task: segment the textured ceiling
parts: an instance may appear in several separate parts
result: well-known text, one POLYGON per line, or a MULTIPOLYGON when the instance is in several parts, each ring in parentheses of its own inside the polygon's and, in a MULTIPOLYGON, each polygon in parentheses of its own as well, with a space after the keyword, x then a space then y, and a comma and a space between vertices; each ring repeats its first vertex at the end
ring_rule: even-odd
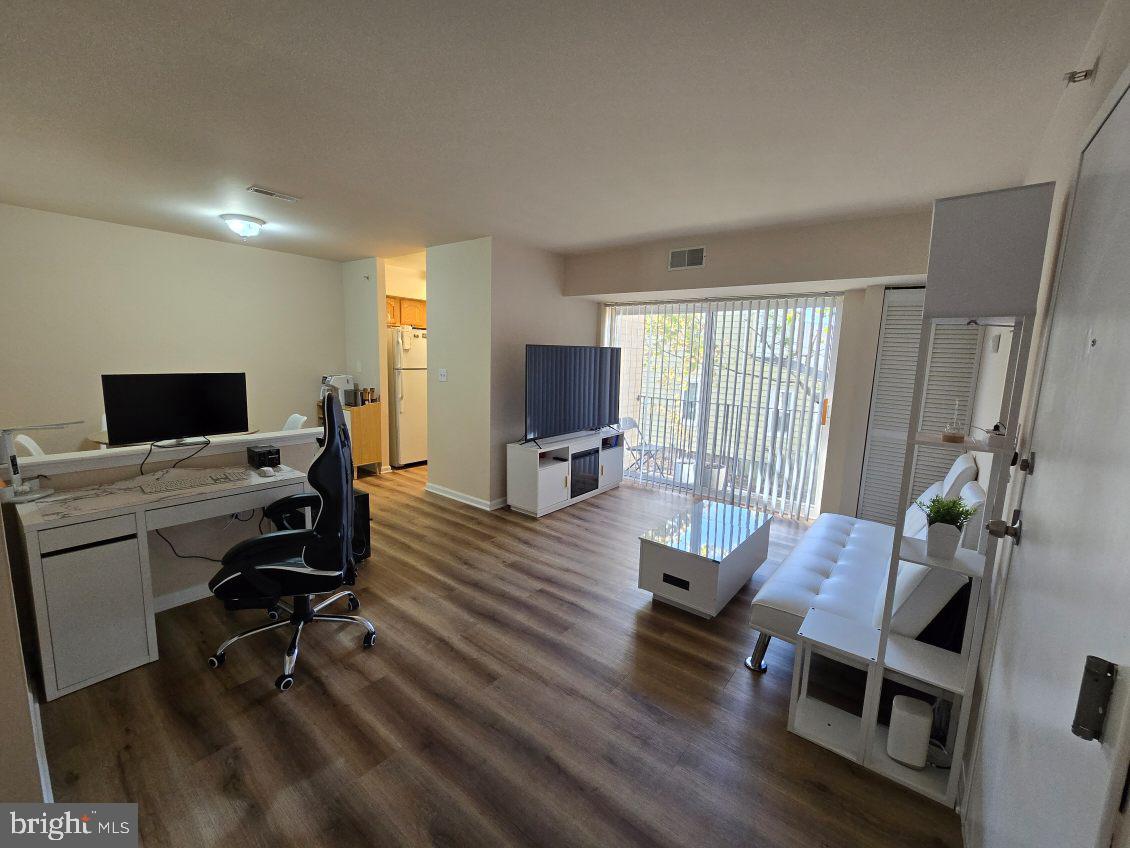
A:
POLYGON ((568 252, 682 232, 806 220, 920 206, 939 196, 1016 184, 1062 92, 1061 76, 1079 54, 1099 10, 1099 0, 780 2, 489 2, 285 2, 69 0, 6 0, 0 7, 0 201, 218 239, 233 239, 215 215, 242 211, 268 219, 260 246, 337 259, 405 254, 429 244, 498 234, 568 252), (256 197, 243 191, 254 182, 302 197, 297 205, 256 197))

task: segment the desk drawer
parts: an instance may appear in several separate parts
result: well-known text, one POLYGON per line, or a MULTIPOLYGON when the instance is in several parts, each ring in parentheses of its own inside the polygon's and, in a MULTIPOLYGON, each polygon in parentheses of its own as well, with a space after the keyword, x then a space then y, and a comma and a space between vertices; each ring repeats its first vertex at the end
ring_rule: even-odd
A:
POLYGON ((94 544, 127 536, 136 535, 136 527, 135 514, 130 514, 72 524, 38 532, 39 547, 41 555, 49 554, 66 549, 94 544))
POLYGON ((145 524, 149 531, 264 507, 280 499, 304 491, 301 482, 291 484, 265 488, 256 491, 216 497, 179 505, 147 510, 145 524))

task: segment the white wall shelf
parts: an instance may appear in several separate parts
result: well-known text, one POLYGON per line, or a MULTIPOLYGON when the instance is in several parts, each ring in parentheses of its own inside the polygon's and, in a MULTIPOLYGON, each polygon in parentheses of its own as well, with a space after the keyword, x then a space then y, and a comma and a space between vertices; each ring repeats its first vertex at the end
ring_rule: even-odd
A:
POLYGON ((805 697, 798 704, 791 728, 793 732, 856 762, 863 761, 859 750, 863 727, 861 717, 811 697, 805 697))
POLYGON ((986 555, 960 546, 952 559, 941 559, 928 556, 926 540, 903 537, 900 547, 900 559, 909 562, 952 571, 977 579, 983 577, 986 555))
POLYGON ((918 431, 915 435, 913 441, 914 445, 929 446, 937 446, 955 448, 962 447, 968 451, 1010 455, 1016 451, 1015 440, 1007 439, 1005 445, 991 445, 986 441, 966 436, 963 443, 958 443, 945 441, 939 433, 918 431))
POLYGON ((950 692, 961 695, 965 692, 966 657, 959 653, 948 651, 911 638, 892 633, 888 637, 884 658, 885 667, 950 692))
POLYGON ((880 629, 826 611, 812 608, 806 616, 798 632, 798 636, 818 645, 824 646, 836 652, 868 662, 876 661, 878 654, 880 629))
POLYGON ((875 728, 865 761, 865 765, 875 771, 900 784, 943 803, 947 801, 947 784, 949 780, 951 769, 942 769, 928 765, 925 769, 915 769, 893 760, 887 753, 887 743, 889 728, 885 725, 878 724, 875 728))

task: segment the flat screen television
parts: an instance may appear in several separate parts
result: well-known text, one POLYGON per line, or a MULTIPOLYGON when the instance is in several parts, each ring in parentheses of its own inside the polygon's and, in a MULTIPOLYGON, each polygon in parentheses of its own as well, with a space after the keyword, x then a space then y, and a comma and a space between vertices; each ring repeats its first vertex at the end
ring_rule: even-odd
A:
POLYGON ((616 425, 619 418, 620 349, 609 347, 542 345, 526 345, 525 439, 531 440, 616 425))
POLYGON ((102 386, 107 425, 108 443, 113 446, 241 432, 248 430, 246 379, 245 373, 174 373, 170 374, 115 374, 102 376, 102 386))

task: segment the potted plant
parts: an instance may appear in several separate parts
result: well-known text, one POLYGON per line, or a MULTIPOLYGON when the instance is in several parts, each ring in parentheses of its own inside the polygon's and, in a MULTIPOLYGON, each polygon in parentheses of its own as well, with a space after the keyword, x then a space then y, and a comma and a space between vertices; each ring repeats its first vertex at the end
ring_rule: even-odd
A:
POLYGON ((956 552, 964 526, 978 511, 977 507, 969 506, 960 498, 945 498, 939 495, 932 498, 928 503, 916 502, 926 515, 928 523, 927 536, 927 556, 946 560, 952 559, 956 552))

